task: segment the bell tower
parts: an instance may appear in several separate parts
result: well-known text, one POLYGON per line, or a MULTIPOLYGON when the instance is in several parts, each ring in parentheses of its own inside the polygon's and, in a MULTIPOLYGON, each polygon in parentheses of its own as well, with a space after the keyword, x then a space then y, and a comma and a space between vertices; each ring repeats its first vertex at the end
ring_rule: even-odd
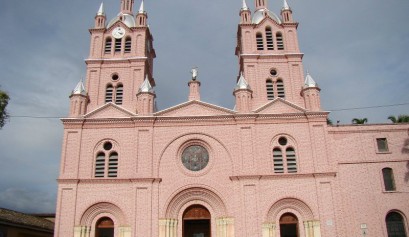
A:
POLYGON ((134 113, 138 113, 138 100, 136 95, 139 93, 139 89, 147 78, 151 86, 155 87, 155 81, 153 77, 153 60, 156 56, 153 47, 153 38, 146 21, 147 15, 142 2, 139 11, 136 16, 133 12, 134 0, 119 0, 120 8, 120 12, 106 23, 106 17, 103 4, 101 5, 95 18, 95 27, 89 30, 91 36, 90 53, 88 59, 85 60, 87 67, 87 71, 85 87, 89 97, 89 101, 86 111, 92 111, 102 106, 107 103, 112 103, 122 107, 134 113))
POLYGON ((239 61, 239 71, 245 75, 246 80, 252 91, 252 98, 250 104, 250 111, 254 111, 264 105, 277 98, 281 98, 299 106, 305 107, 304 99, 301 94, 301 89, 304 85, 304 80, 303 65, 302 61, 303 55, 300 51, 298 43, 297 31, 298 23, 294 22, 292 16, 292 11, 288 4, 287 0, 283 0, 283 4, 280 17, 268 9, 268 5, 267 0, 255 0, 255 10, 251 15, 243 0, 243 6, 240 12, 240 23, 238 26, 236 54, 239 61), (251 18, 246 21, 246 17, 251 18))

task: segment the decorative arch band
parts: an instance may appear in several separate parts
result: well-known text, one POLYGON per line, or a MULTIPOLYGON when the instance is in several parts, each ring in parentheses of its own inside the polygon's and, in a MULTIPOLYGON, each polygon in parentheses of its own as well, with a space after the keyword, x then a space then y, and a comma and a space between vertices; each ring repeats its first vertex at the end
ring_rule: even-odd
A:
POLYGON ((125 223, 125 218, 123 213, 121 209, 115 205, 110 203, 97 203, 87 209, 84 213, 81 218, 80 223, 83 226, 91 226, 93 222, 94 219, 99 215, 105 213, 110 214, 116 217, 119 222, 120 225, 125 223))
POLYGON ((181 212, 184 205, 190 202, 199 201, 206 203, 210 206, 215 213, 215 215, 219 217, 223 216, 227 216, 227 211, 224 203, 222 199, 217 194, 210 190, 203 188, 189 188, 180 192, 174 196, 168 204, 165 214, 166 218, 177 218, 178 214, 181 212))
POLYGON ((314 216, 312 210, 303 202, 297 199, 293 198, 286 198, 280 200, 273 204, 269 211, 268 212, 267 216, 267 220, 274 220, 281 211, 285 209, 291 209, 295 210, 302 215, 305 220, 310 220, 314 219, 314 216))

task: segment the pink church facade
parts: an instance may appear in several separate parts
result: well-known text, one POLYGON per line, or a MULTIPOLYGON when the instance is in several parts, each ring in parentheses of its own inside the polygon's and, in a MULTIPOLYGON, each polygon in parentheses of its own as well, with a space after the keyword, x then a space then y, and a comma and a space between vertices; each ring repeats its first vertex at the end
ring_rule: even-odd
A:
POLYGON ((81 81, 71 94, 69 117, 63 119, 64 134, 58 190, 55 236, 94 237, 131 237, 146 236, 169 237, 291 237, 408 236, 409 197, 408 172, 409 124, 327 126, 328 112, 322 110, 320 104, 320 89, 309 73, 305 77, 297 35, 297 23, 293 21, 292 11, 285 0, 280 17, 268 10, 266 0, 255 0, 255 11, 251 12, 244 1, 241 9, 236 52, 240 65, 238 78, 231 80, 236 103, 234 110, 200 101, 200 83, 196 69, 192 69, 192 78, 188 83, 190 92, 187 102, 160 111, 156 111, 153 71, 155 52, 152 42, 153 38, 147 24, 147 14, 142 3, 134 15, 134 0, 120 0, 121 12, 108 23, 102 4, 95 18, 95 27, 91 30, 90 56, 87 60, 87 78, 84 86, 81 81))

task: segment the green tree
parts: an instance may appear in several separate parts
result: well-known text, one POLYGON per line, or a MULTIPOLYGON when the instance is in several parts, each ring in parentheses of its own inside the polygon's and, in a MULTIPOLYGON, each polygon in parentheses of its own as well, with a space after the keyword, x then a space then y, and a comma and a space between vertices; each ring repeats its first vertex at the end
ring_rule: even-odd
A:
POLYGON ((409 115, 400 115, 397 117, 391 115, 391 116, 388 117, 388 119, 392 121, 394 123, 409 123, 409 115))
POLYGON ((6 108, 8 104, 10 98, 6 92, 0 89, 0 129, 4 126, 9 116, 6 110, 6 108))
POLYGON ((364 124, 368 122, 368 119, 366 118, 361 119, 357 118, 353 118, 355 119, 352 119, 352 123, 355 124, 364 124))

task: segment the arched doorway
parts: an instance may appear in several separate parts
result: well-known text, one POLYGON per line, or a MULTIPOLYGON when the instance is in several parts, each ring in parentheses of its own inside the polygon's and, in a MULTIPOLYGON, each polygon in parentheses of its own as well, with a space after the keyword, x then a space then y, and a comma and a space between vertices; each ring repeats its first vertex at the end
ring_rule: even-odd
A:
POLYGON ((386 222, 388 237, 404 237, 408 236, 406 234, 404 220, 402 216, 402 215, 397 212, 391 212, 387 214, 386 218, 386 222))
POLYGON ((192 205, 185 210, 183 214, 183 237, 211 237, 211 218, 210 213, 204 206, 200 205, 192 205))
POLYGON ((96 225, 95 232, 95 237, 114 237, 114 223, 111 219, 107 217, 102 217, 104 218, 99 219, 96 225))
POLYGON ((299 237, 299 228, 298 219, 294 214, 290 213, 286 213, 282 215, 280 219, 280 237, 299 237))

